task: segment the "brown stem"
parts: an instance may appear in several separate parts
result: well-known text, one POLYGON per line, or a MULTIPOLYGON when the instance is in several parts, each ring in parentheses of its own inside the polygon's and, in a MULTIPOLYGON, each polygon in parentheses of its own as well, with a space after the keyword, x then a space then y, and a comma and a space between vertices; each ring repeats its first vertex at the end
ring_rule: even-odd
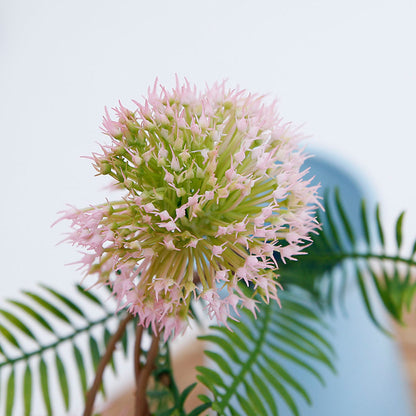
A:
POLYGON ((101 384, 104 371, 111 358, 117 343, 122 337, 126 329, 127 324, 133 317, 130 313, 121 321, 119 326, 116 332, 112 336, 109 340, 106 350, 99 363, 96 372, 95 378, 92 386, 86 395, 86 399, 85 408, 83 416, 91 416, 93 411, 94 404, 96 395, 101 384))
POLYGON ((152 371, 154 367, 154 363, 157 357, 159 348, 159 339, 160 335, 154 335, 150 348, 147 355, 147 359, 146 363, 143 368, 141 368, 137 379, 136 380, 136 388, 135 411, 135 416, 150 416, 146 394, 147 385, 152 371))
POLYGON ((138 325, 136 329, 136 336, 134 354, 134 361, 135 379, 137 385, 141 368, 140 358, 141 354, 141 343, 143 331, 143 327, 139 325, 138 325))

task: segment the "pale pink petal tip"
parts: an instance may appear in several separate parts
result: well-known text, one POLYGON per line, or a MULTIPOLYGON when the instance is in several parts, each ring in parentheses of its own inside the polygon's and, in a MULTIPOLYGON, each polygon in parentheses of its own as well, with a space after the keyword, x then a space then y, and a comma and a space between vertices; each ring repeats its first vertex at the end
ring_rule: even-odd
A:
POLYGON ((229 89, 224 81, 200 91, 186 80, 181 83, 178 77, 173 90, 166 89, 156 80, 142 103, 134 101, 134 108, 129 109, 120 103, 111 112, 105 109, 102 128, 109 141, 90 157, 98 174, 111 177, 125 193, 123 198, 83 209, 71 208, 57 220, 70 220, 72 230, 65 240, 82 249, 82 258, 75 264, 87 275, 96 274, 100 284, 110 284, 119 308, 125 308, 138 317, 140 324, 162 333, 165 340, 183 333, 190 321, 190 301, 201 300, 208 316, 227 326, 228 319, 239 320, 241 307, 257 315, 259 300, 279 302, 277 275, 278 262, 273 254, 278 251, 282 262, 296 260, 311 243, 310 234, 319 230, 314 211, 320 206, 316 186, 312 186, 302 166, 306 156, 297 145, 304 136, 289 123, 284 123, 276 110, 276 103, 267 101, 264 97, 238 89, 229 89), (254 299, 246 296, 240 289, 241 284, 252 287, 259 296, 254 299))

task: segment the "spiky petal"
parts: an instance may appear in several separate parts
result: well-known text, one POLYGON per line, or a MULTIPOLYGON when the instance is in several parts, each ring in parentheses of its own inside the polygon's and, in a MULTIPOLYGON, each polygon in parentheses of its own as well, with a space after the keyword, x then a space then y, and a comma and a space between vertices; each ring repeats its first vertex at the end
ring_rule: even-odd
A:
POLYGON ((239 286, 239 281, 252 285, 265 300, 278 299, 275 269, 277 265, 272 256, 273 251, 278 251, 283 262, 301 254, 309 241, 308 235, 318 227, 313 213, 317 202, 316 187, 310 186, 300 168, 306 156, 297 148, 302 135, 278 117, 274 103, 268 105, 265 98, 236 89, 227 89, 225 83, 215 84, 201 93, 187 82, 182 84, 178 81, 172 92, 155 84, 142 104, 135 102, 136 107, 131 111, 121 105, 114 109, 116 116, 114 121, 106 110, 102 128, 110 138, 110 143, 102 147, 102 153, 93 155, 94 165, 99 174, 108 175, 128 191, 123 199, 84 209, 68 211, 63 217, 72 221, 73 232, 68 238, 72 243, 85 249, 87 253, 80 262, 88 274, 97 274, 100 282, 111 284, 116 298, 138 317, 142 325, 165 331, 165 337, 185 329, 191 298, 205 299, 208 314, 224 322, 242 306, 256 313, 256 302, 245 295, 239 286), (219 287, 228 289, 228 297, 222 298, 218 294, 219 287), (195 285, 195 274, 200 285, 195 285))

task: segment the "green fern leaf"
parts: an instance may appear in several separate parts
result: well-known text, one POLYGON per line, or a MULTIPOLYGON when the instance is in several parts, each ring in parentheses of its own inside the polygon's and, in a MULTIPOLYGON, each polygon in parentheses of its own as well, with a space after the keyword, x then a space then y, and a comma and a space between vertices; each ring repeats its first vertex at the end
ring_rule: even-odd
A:
POLYGON ((214 361, 216 365, 220 368, 223 373, 233 377, 233 372, 229 364, 225 358, 221 355, 215 352, 211 351, 205 351, 205 355, 209 358, 214 361))
POLYGON ((310 398, 301 382, 295 379, 284 366, 271 357, 276 353, 314 375, 322 381, 321 375, 308 363, 303 361, 308 357, 307 361, 322 362, 329 368, 333 369, 332 359, 333 349, 322 333, 325 328, 319 315, 308 306, 293 301, 293 297, 288 292, 281 296, 283 314, 275 301, 268 304, 260 303, 257 321, 250 318, 242 311, 242 322, 230 322, 231 331, 225 327, 211 326, 211 334, 199 338, 212 345, 205 353, 215 368, 198 367, 198 378, 211 392, 213 399, 202 397, 207 402, 212 401, 212 409, 220 415, 277 415, 278 411, 276 403, 279 397, 283 400, 294 415, 298 415, 298 409, 296 405, 297 397, 301 397, 310 404, 310 398), (294 320, 295 324, 291 327, 289 316, 294 320), (297 357, 302 356, 304 360, 297 357))
POLYGON ((11 345, 20 350, 22 349, 19 343, 16 338, 7 328, 2 325, 0 325, 0 333, 11 345))
POLYGON ((416 242, 409 256, 400 255, 400 251, 403 245, 403 233, 404 211, 397 218, 394 231, 397 251, 386 255, 386 234, 382 223, 380 206, 376 205, 375 214, 368 216, 365 200, 361 202, 361 208, 356 218, 349 218, 344 210, 339 193, 335 190, 335 197, 327 190, 324 203, 326 212, 319 215, 324 228, 319 235, 314 237, 308 255, 298 262, 287 263, 280 268, 281 282, 284 286, 295 285, 302 287, 314 296, 317 303, 324 308, 333 309, 334 299, 343 301, 347 282, 355 279, 369 317, 377 327, 386 332, 376 315, 370 291, 374 289, 390 315, 399 322, 402 322, 403 313, 410 308, 416 293, 413 288, 416 283, 412 277, 416 267, 416 242), (352 224, 362 224, 358 228, 352 224), (372 229, 376 230, 375 234, 370 233, 372 229), (342 244, 347 241, 350 245, 342 244))
POLYGON ((410 258, 413 259, 416 253, 416 240, 413 245, 413 247, 411 253, 410 258))
POLYGON ((31 414, 32 402, 32 374, 31 369, 29 363, 27 363, 23 379, 23 395, 24 411, 24 415, 26 416, 30 416, 31 414))
POLYGON ((3 309, 0 309, 0 314, 4 316, 9 322, 17 328, 23 333, 37 343, 39 343, 39 342, 31 330, 18 318, 14 315, 8 311, 3 309))
POLYGON ((13 366, 7 382, 6 395, 6 400, 5 411, 6 416, 12 416, 15 399, 15 370, 13 366))
MULTIPOLYGON (((242 409, 244 409, 245 414, 250 415, 255 415, 259 413, 253 408, 251 404, 242 394, 238 393, 236 393, 236 396, 240 405, 242 409)), ((219 414, 221 415, 223 410, 221 407, 220 410, 219 414)), ((218 409, 213 409, 216 410, 218 409)))
POLYGON ((88 388, 87 387, 87 378, 83 356, 78 347, 74 344, 73 349, 75 360, 77 367, 82 391, 83 395, 83 397, 88 388))
POLYGON ((207 402, 209 403, 205 403, 192 410, 187 416, 198 416, 202 414, 203 412, 211 407, 211 402, 207 402))
POLYGON ((261 367, 262 373, 269 382, 279 394, 288 406, 288 407, 295 416, 299 416, 299 411, 295 401, 292 396, 287 389, 279 380, 275 373, 271 372, 270 368, 261 367))
MULTIPOLYGON (((0 368, 11 368, 7 379, 6 398, 7 410, 12 416, 15 402, 15 380, 22 380, 22 396, 17 397, 22 399, 23 415, 30 415, 32 410, 32 401, 38 393, 43 401, 46 414, 50 415, 54 411, 62 414, 71 409, 71 400, 77 396, 70 394, 70 385, 66 369, 75 362, 81 391, 78 398, 83 398, 89 383, 86 370, 88 351, 95 369, 100 358, 100 350, 111 337, 111 333, 108 328, 111 320, 118 320, 123 317, 107 312, 99 298, 91 294, 82 296, 77 285, 77 301, 50 287, 42 286, 42 290, 55 300, 53 304, 41 293, 26 291, 24 300, 7 300, 11 308, 0 308, 0 315, 5 318, 5 325, 0 324, 0 368), (59 406, 50 396, 51 373, 57 375, 60 392, 62 396, 63 409, 53 409, 52 406, 59 406), (101 307, 101 317, 94 320, 89 320, 84 313, 81 306, 82 302, 96 305, 101 307), (72 347, 74 360, 58 353, 58 349, 65 343, 72 347), (66 325, 65 335, 61 335, 53 327, 59 327, 64 321, 66 325), (37 342, 31 347, 22 348, 24 338, 37 342), (74 325, 80 318, 84 320, 84 326, 74 325), (9 349, 14 352, 12 356, 7 355, 9 349), (19 311, 20 315, 13 312, 14 307, 19 311), (92 336, 92 331, 102 334, 92 336), (78 347, 75 341, 80 345, 84 343, 83 347, 78 347), (27 304, 26 300, 34 305, 27 304), (45 339, 45 330, 48 335, 45 339), (39 380, 38 384, 33 380, 39 380)), ((2 372, 0 379, 5 379, 6 372, 2 372)))
POLYGON ((106 306, 101 301, 101 300, 90 291, 86 290, 85 288, 78 284, 76 286, 77 291, 84 297, 88 300, 103 308, 106 306))
POLYGON ((376 218, 378 234, 382 248, 384 249, 385 247, 385 243, 384 232, 383 227, 381 221, 380 209, 380 205, 378 204, 376 208, 376 218))
POLYGON ((48 331, 53 334, 55 334, 55 331, 45 318, 39 314, 39 313, 29 306, 19 301, 13 300, 8 300, 9 303, 15 306, 23 311, 32 318, 39 323, 42 327, 48 331))
POLYGON ((48 372, 48 368, 43 358, 41 358, 39 364, 39 369, 40 383, 42 395, 46 411, 48 416, 52 416, 52 410, 50 394, 49 385, 48 372))
POLYGON ((189 395, 196 386, 197 384, 196 382, 192 384, 185 388, 178 399, 178 407, 179 409, 183 409, 184 404, 189 395))
POLYGON ((365 240, 365 241, 368 247, 371 245, 370 235, 368 222, 367 215, 366 203, 364 199, 361 202, 361 226, 362 224, 365 240))
POLYGON ((403 231, 402 231, 404 215, 405 215, 405 212, 402 212, 399 216, 396 223, 396 242, 398 250, 400 250, 402 243, 402 235, 403 231))
POLYGON ((251 372, 251 376, 255 385, 258 386, 258 390, 267 405, 268 405, 270 412, 271 413, 267 412, 264 414, 270 414, 274 416, 278 416, 278 409, 275 398, 273 396, 270 389, 269 385, 265 382, 264 382, 262 377, 261 377, 255 372, 251 372))
POLYGON ((97 342, 95 338, 91 335, 90 334, 89 340, 89 344, 94 370, 97 370, 98 365, 100 361, 100 356, 99 347, 97 342))
POLYGON ((337 187, 335 190, 335 199, 336 207, 340 217, 343 226, 345 231, 345 233, 348 238, 350 242, 353 247, 355 244, 355 238, 354 234, 353 229, 348 219, 342 204, 340 195, 339 190, 337 187))
POLYGON ((52 314, 64 322, 71 325, 71 321, 69 319, 62 311, 40 296, 32 292, 28 291, 24 291, 21 293, 23 293, 45 309, 52 314))
MULTIPOLYGON (((332 241, 332 245, 337 249, 341 249, 342 245, 340 235, 340 233, 337 228, 333 216, 332 212, 332 208, 328 200, 328 195, 326 192, 326 196, 324 199, 324 204, 326 215, 326 220, 330 231, 330 235, 331 237, 326 241, 332 241)), ((329 232, 327 235, 328 236, 329 232)))
POLYGON ((71 300, 67 297, 50 287, 45 285, 40 285, 40 286, 52 295, 59 300, 70 309, 78 315, 87 320, 87 319, 83 311, 71 300))
POLYGON ((311 374, 324 386, 325 382, 323 378, 319 372, 313 367, 308 363, 300 359, 294 354, 285 349, 284 349, 270 343, 269 346, 273 352, 281 356, 285 359, 295 364, 311 374))
POLYGON ((243 381, 243 385, 245 389, 246 393, 246 396, 249 400, 252 406, 255 410, 258 415, 264 414, 265 416, 267 413, 267 411, 263 404, 263 403, 256 390, 255 387, 254 382, 253 385, 249 385, 247 379, 243 381))
POLYGON ((268 364, 269 370, 273 371, 277 376, 283 377, 289 386, 290 386, 300 394, 308 404, 312 404, 312 400, 302 385, 285 370, 282 366, 278 364, 278 362, 266 357, 265 360, 268 364))
POLYGON ((59 383, 63 399, 65 405, 65 409, 68 410, 70 402, 69 401, 69 385, 65 367, 63 362, 58 353, 58 352, 55 353, 55 357, 56 371, 57 369, 59 383))
POLYGON ((123 335, 122 340, 121 338, 121 343, 125 358, 128 354, 128 348, 129 336, 127 328, 125 332, 123 335))
MULTIPOLYGON (((331 344, 319 333, 310 325, 291 316, 283 310, 279 315, 279 319, 283 322, 288 324, 295 330, 302 332, 306 332, 308 336, 310 336, 314 343, 317 343, 324 347, 333 355, 335 355, 335 351, 331 344)), ((315 317, 311 318, 314 319, 315 317)))
POLYGON ((197 366, 196 369, 202 376, 198 376, 204 380, 204 384, 209 383, 210 386, 218 386, 224 388, 226 387, 221 376, 215 371, 209 368, 204 367, 200 366, 197 366))
POLYGON ((240 358, 234 349, 232 345, 227 342, 226 340, 219 336, 213 335, 207 335, 200 338, 201 339, 205 340, 205 341, 213 343, 219 346, 228 356, 233 361, 238 364, 241 364, 242 362, 240 358))

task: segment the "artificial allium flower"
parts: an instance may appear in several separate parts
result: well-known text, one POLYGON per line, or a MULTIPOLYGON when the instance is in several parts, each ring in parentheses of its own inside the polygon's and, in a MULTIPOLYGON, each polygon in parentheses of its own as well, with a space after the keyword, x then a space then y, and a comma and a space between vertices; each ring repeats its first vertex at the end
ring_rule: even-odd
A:
POLYGON ((252 286, 268 303, 270 299, 278 300, 276 273, 278 266, 273 256, 273 251, 278 251, 283 262, 294 259, 310 241, 308 234, 318 227, 313 215, 317 201, 316 188, 309 185, 300 169, 306 157, 296 148, 301 135, 277 116, 275 104, 268 105, 263 98, 238 89, 228 90, 225 84, 217 84, 201 93, 187 82, 181 86, 178 81, 172 92, 154 84, 143 104, 134 101, 135 108, 130 110, 121 105, 115 109, 115 120, 106 112, 103 123, 104 132, 111 138, 111 143, 102 147, 102 154, 93 154, 94 166, 100 174, 110 176, 127 191, 123 199, 84 209, 67 212, 63 218, 72 220, 73 233, 67 239, 86 250, 80 262, 88 274, 97 274, 99 282, 110 284, 119 302, 139 317, 140 323, 146 327, 151 325, 154 331, 165 330, 165 337, 181 332, 186 326, 191 299, 204 299, 209 315, 224 323, 232 315, 238 314, 238 307, 246 307, 255 314, 257 303, 240 289, 239 281, 252 286), (225 297, 218 294, 225 286, 227 290, 225 297))

